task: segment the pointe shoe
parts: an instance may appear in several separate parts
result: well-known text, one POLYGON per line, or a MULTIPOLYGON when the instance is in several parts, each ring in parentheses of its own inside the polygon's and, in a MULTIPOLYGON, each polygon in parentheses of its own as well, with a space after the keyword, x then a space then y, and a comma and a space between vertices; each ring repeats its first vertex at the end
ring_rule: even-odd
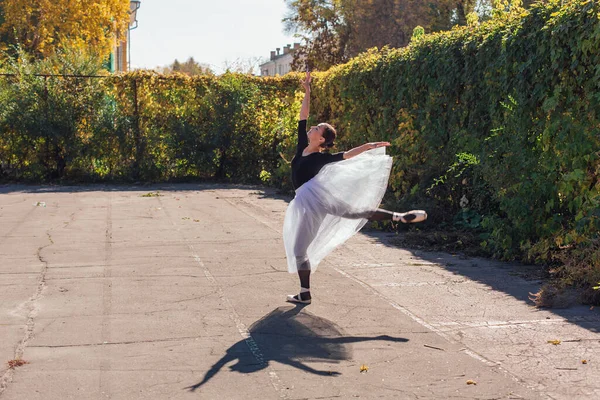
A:
POLYGON ((286 301, 288 302, 302 304, 311 304, 311 299, 303 300, 301 299, 301 295, 299 294, 297 295, 287 295, 286 301))
POLYGON ((427 215, 426 211, 422 210, 412 210, 405 213, 394 213, 392 218, 394 222, 411 223, 416 223, 424 221, 427 219, 427 215))

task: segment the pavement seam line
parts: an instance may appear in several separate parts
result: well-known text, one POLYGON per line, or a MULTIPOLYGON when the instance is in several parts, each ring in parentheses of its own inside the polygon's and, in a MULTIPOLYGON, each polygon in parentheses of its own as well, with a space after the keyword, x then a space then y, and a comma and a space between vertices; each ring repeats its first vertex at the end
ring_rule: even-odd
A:
MULTIPOLYGON (((111 341, 110 317, 112 309, 112 271, 111 267, 112 257, 112 202, 111 193, 108 194, 106 217, 105 243, 104 250, 104 261, 103 272, 101 277, 103 281, 102 290, 102 311, 101 334, 101 339, 103 343, 107 343, 111 341)), ((100 359, 99 384, 98 389, 100 394, 104 397, 111 398, 110 389, 110 383, 106 376, 106 372, 111 369, 111 358, 109 353, 110 349, 108 346, 104 351, 100 359)))
MULTIPOLYGON (((27 316, 26 327, 24 335, 20 342, 16 345, 14 360, 22 359, 27 344, 33 336, 33 332, 35 328, 35 318, 38 312, 37 303, 42 296, 43 291, 46 286, 46 276, 48 269, 48 263, 41 254, 44 249, 54 244, 54 242, 48 230, 46 232, 49 242, 49 243, 44 246, 38 248, 37 253, 37 257, 43 265, 38 277, 38 284, 35 292, 25 304, 29 311, 27 316)), ((6 389, 13 378, 15 372, 15 368, 8 368, 0 379, 0 397, 6 389)))
POLYGON ((157 197, 163 211, 182 238, 183 241, 190 250, 195 261, 199 265, 208 281, 216 287, 218 296, 224 303, 228 309, 229 317, 235 324, 239 334, 243 338, 251 353, 258 363, 266 369, 272 386, 279 395, 279 397, 285 399, 290 397, 280 389, 283 387, 281 380, 275 371, 265 362, 265 358, 257 343, 245 325, 241 320, 229 298, 227 298, 221 286, 210 272, 200 257, 191 243, 187 239, 178 226, 171 217, 160 197, 157 197))
POLYGON ((104 346, 127 345, 131 344, 154 343, 163 343, 183 341, 192 339, 196 339, 201 338, 198 336, 187 336, 189 337, 170 338, 150 340, 132 341, 111 342, 91 343, 74 344, 60 345, 42 345, 30 346, 30 348, 62 348, 85 347, 97 347, 104 346))

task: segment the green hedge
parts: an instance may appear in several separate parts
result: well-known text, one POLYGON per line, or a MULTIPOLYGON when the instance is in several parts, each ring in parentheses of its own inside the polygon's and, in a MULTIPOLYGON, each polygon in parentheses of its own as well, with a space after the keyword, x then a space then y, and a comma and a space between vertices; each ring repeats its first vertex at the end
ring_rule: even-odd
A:
POLYGON ((280 155, 295 134, 296 94, 297 82, 289 79, 261 79, 239 74, 226 74, 220 77, 204 76, 191 78, 184 75, 164 76, 147 72, 139 72, 109 77, 40 76, 35 68, 26 68, 25 72, 16 67, 8 70, 17 75, 0 77, 0 103, 5 104, 0 113, 0 178, 36 182, 60 179, 64 181, 161 181, 177 179, 213 179, 236 182, 258 182, 267 180, 275 173, 282 159, 280 155))
MULTIPOLYGON (((499 258, 552 262, 561 261, 559 270, 566 282, 587 287, 600 280, 600 119, 600 7, 597 1, 575 0, 560 8, 560 0, 536 6, 520 15, 506 15, 475 27, 461 27, 445 33, 422 36, 405 49, 372 50, 329 71, 315 74, 312 106, 313 122, 329 121, 339 129, 338 147, 344 149, 367 141, 390 140, 395 161, 386 202, 393 208, 421 207, 430 211, 430 224, 441 224, 475 232, 484 248, 499 258)), ((18 75, 0 79, 0 178, 38 181, 59 178, 89 181, 110 179, 155 181, 194 178, 247 182, 263 181, 289 190, 289 164, 295 142, 295 124, 302 94, 298 84, 299 75, 265 79, 232 74, 215 77, 169 77, 140 72, 101 79, 44 78, 26 74, 36 68, 5 65, 5 69, 18 75)))
POLYGON ((598 231, 600 198, 598 191, 600 138, 600 30, 598 2, 573 0, 564 8, 537 5, 525 15, 493 21, 477 28, 459 28, 445 33, 428 36, 406 49, 373 51, 327 72, 318 82, 315 92, 319 119, 330 120, 344 132, 344 145, 354 145, 366 140, 390 139, 394 145, 395 166, 391 183, 397 199, 406 200, 413 196, 443 205, 442 213, 461 212, 460 200, 465 194, 471 208, 486 216, 481 223, 493 232, 486 243, 509 252, 516 248, 527 250, 533 245, 528 240, 550 235, 566 228, 560 244, 567 245, 580 241, 579 232, 598 231), (486 215, 496 209, 499 215, 486 215))

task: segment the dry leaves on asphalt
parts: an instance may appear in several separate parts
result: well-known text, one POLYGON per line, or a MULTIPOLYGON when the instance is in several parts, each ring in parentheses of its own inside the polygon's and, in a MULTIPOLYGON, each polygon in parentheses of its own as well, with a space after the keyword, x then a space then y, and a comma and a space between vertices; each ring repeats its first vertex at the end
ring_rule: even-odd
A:
POLYGON ((548 340, 547 343, 555 345, 557 345, 561 344, 561 341, 559 340, 548 340))
POLYGON ((164 196, 158 193, 160 192, 150 192, 148 193, 140 196, 143 197, 157 197, 164 196))
POLYGON ((360 371, 361 373, 368 372, 368 368, 369 370, 368 366, 367 366, 363 364, 362 366, 361 364, 360 371))
POLYGON ((477 382, 472 380, 467 380, 466 383, 468 385, 477 385, 477 382))
POLYGON ((13 369, 17 367, 19 367, 23 365, 28 364, 28 362, 24 360, 20 359, 14 359, 7 362, 9 369, 13 369))

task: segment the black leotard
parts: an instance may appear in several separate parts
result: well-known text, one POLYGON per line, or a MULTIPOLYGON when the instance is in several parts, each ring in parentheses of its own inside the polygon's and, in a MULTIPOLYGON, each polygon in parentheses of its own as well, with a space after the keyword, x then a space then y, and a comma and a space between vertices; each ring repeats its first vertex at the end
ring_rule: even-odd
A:
POLYGON ((297 189, 318 174, 322 167, 329 163, 341 161, 343 160, 343 152, 335 153, 335 154, 315 152, 305 156, 302 155, 303 150, 308 146, 308 141, 306 129, 307 121, 302 119, 298 124, 298 141, 296 153, 292 161, 292 180, 294 188, 297 189))

